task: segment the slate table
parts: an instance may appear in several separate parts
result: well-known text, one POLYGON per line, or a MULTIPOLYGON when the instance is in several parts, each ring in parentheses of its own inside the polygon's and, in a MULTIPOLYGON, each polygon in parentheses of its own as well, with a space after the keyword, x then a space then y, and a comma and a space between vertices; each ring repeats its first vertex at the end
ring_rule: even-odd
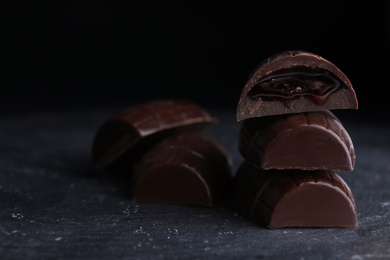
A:
MULTIPOLYGON (((16 115, 0 117, 0 259, 208 259, 381 259, 390 257, 390 126, 373 121, 368 117, 360 120, 350 119, 349 114, 340 118, 354 142, 357 154, 357 163, 353 173, 339 173, 349 185, 354 194, 359 214, 359 227, 354 229, 292 229, 270 230, 265 229, 250 220, 240 212, 234 202, 211 208, 187 206, 159 205, 135 203, 130 200, 122 183, 90 177, 91 167, 90 150, 94 132, 116 109, 80 109, 51 112, 21 113, 16 115)), ((243 160, 237 152, 237 140, 240 124, 235 122, 234 111, 210 111, 219 118, 219 124, 211 127, 207 133, 221 143, 231 153, 236 169, 243 160)))

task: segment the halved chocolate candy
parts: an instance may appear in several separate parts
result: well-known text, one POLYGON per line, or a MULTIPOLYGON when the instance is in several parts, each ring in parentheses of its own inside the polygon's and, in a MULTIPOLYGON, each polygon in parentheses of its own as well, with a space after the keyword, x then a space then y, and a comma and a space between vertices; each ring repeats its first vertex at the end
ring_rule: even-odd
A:
POLYGON ((93 144, 92 158, 98 173, 108 169, 116 172, 125 172, 132 168, 134 163, 139 161, 142 156, 153 146, 165 138, 174 134, 191 131, 200 131, 216 121, 209 113, 199 106, 191 102, 183 100, 159 100, 133 106, 118 113, 101 126, 96 135, 93 144))
POLYGON ((330 62, 315 54, 301 51, 287 51, 275 55, 262 62, 253 74, 243 89, 237 108, 237 122, 247 118, 281 114, 340 109, 358 109, 358 104, 356 95, 349 80, 342 71, 330 62))
POLYGON ((239 150, 242 156, 247 160, 258 167, 264 169, 294 169, 313 170, 322 169, 352 171, 355 163, 355 150, 351 139, 341 123, 330 111, 323 111, 294 114, 288 114, 275 116, 247 119, 242 126, 240 135, 239 150))
POLYGON ((252 219, 267 228, 304 227, 333 227, 352 228, 358 226, 357 218, 356 207, 352 193, 347 184, 333 171, 318 170, 314 171, 290 170, 259 170, 245 161, 237 173, 236 180, 236 198, 237 202, 244 212, 252 219))
POLYGON ((152 203, 178 204, 211 206, 227 198, 232 195, 232 162, 222 147, 212 140, 199 133, 187 133, 170 138, 160 143, 144 156, 132 177, 131 182, 133 196, 133 200, 140 202, 152 203))

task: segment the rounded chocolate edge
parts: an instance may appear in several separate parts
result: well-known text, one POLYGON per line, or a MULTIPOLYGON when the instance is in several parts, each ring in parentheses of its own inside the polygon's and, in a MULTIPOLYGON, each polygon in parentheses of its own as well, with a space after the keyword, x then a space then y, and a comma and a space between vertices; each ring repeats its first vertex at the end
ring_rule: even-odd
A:
MULTIPOLYGON (((338 130, 342 133, 338 133, 336 129, 328 128, 326 126, 316 125, 316 126, 321 132, 317 133, 320 137, 325 136, 329 136, 326 138, 331 138, 336 140, 338 147, 333 147, 333 152, 337 148, 341 149, 345 155, 338 158, 345 158, 346 164, 344 165, 315 165, 309 166, 306 164, 302 165, 302 164, 292 166, 289 164, 286 166, 279 166, 271 165, 267 164, 263 161, 259 167, 262 169, 267 170, 275 169, 282 170, 290 170, 294 169, 303 170, 313 170, 336 171, 338 170, 343 171, 352 172, 354 168, 355 164, 355 153, 354 149, 353 144, 348 134, 344 128, 338 130), (348 137, 345 140, 344 137, 348 137)), ((263 156, 263 160, 267 161, 269 154, 269 150, 275 150, 275 144, 272 140, 267 146, 263 156)), ((290 131, 294 130, 286 130, 278 133, 278 138, 282 138, 282 140, 291 137, 284 137, 290 135, 290 131)), ((303 125, 298 128, 300 129, 295 129, 295 131, 304 132, 311 131, 308 125, 303 125)), ((311 123, 310 127, 313 125, 311 123)))
POLYGON ((129 182, 133 195, 138 186, 138 183, 145 177, 144 175, 159 169, 166 167, 178 167, 186 170, 196 176, 203 185, 208 194, 208 202, 200 203, 183 203, 181 204, 193 205, 214 206, 230 197, 228 190, 232 188, 233 184, 232 176, 233 172, 232 158, 226 151, 222 145, 210 137, 198 132, 186 132, 170 136, 163 140, 153 147, 142 157, 136 170, 131 176, 129 182), (182 150, 187 152, 203 162, 196 161, 191 163, 187 161, 180 162, 180 160, 170 164, 165 165, 160 162, 155 165, 156 157, 163 153, 169 153, 168 149, 182 150), (199 142, 190 143, 190 146, 182 146, 181 142, 182 138, 195 140, 199 142), (211 153, 218 158, 213 157, 217 164, 213 164, 214 161, 209 160, 210 154, 211 153), (208 149, 200 149, 204 152, 199 151, 200 146, 208 149), (207 171, 201 171, 202 168, 207 169, 207 171), (207 173, 213 173, 213 176, 207 173))
POLYGON ((343 189, 336 185, 330 185, 328 184, 324 185, 317 182, 313 182, 302 184, 295 189, 289 191, 290 193, 299 192, 302 185, 306 185, 315 186, 322 185, 322 187, 329 189, 329 192, 336 192, 345 199, 348 203, 349 208, 354 216, 353 223, 351 221, 351 225, 340 224, 338 225, 328 225, 324 226, 316 225, 275 225, 274 220, 274 216, 275 212, 280 204, 284 200, 289 196, 286 194, 279 200, 275 206, 274 211, 266 228, 273 229, 285 228, 298 227, 311 227, 316 228, 314 227, 323 228, 354 228, 358 226, 358 216, 356 208, 356 204, 353 195, 348 186, 342 178, 334 171, 325 170, 333 178, 332 182, 337 180, 346 190, 343 189))
MULTIPOLYGON (((264 60, 260 63, 252 74, 242 90, 237 107, 236 119, 238 122, 247 118, 271 115, 304 112, 340 109, 358 109, 358 102, 356 94, 347 76, 336 66, 333 63, 318 55, 307 51, 293 50, 295 51, 286 51, 275 54, 264 60), (320 106, 316 105, 318 108, 299 109, 299 111, 295 111, 294 109, 290 109, 283 104, 284 108, 280 108, 285 112, 279 113, 275 112, 253 113, 259 109, 264 110, 263 106, 268 103, 274 103, 280 101, 254 101, 247 97, 248 92, 259 79, 279 69, 276 65, 284 63, 285 68, 290 68, 296 66, 306 65, 312 63, 317 67, 328 70, 334 74, 346 85, 350 98, 348 99, 353 101, 341 105, 339 101, 334 108, 326 108, 324 107, 329 101, 320 106)), ((329 99, 338 92, 331 94, 329 99)))
POLYGON ((352 89, 352 84, 344 73, 336 66, 328 60, 316 54, 310 52, 304 51, 286 51, 275 54, 264 61, 256 70, 251 77, 248 82, 249 83, 254 80, 261 78, 281 68, 275 66, 279 64, 289 65, 283 68, 289 68, 297 66, 303 66, 311 63, 316 66, 320 68, 325 69, 330 71, 340 78, 348 88, 352 89))
POLYGON ((102 124, 95 135, 92 147, 92 155, 95 168, 99 175, 111 165, 129 149, 140 140, 144 138, 139 131, 136 126, 135 126, 126 120, 126 114, 138 109, 144 110, 149 106, 155 104, 164 104, 171 105, 176 103, 179 104, 185 104, 191 106, 199 111, 197 112, 203 116, 196 117, 192 119, 187 118, 188 122, 184 124, 177 123, 167 128, 161 129, 157 131, 149 133, 146 137, 158 134, 163 134, 167 132, 178 132, 182 131, 184 132, 188 131, 187 129, 193 128, 198 130, 205 128, 207 125, 218 122, 216 118, 210 115, 208 111, 194 102, 183 99, 162 99, 160 100, 154 100, 134 105, 123 109, 115 114, 102 124), (97 162, 94 149, 100 144, 96 144, 97 138, 101 129, 112 122, 120 122, 128 125, 128 128, 132 130, 130 132, 122 137, 121 140, 111 146, 103 156, 97 162), (138 132, 138 136, 137 140, 132 140, 132 137, 138 132))

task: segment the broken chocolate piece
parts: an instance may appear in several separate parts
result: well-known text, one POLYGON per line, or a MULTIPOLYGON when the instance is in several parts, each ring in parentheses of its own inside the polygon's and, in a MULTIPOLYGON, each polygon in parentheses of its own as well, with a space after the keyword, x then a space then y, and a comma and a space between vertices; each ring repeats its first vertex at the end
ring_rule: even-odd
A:
POLYGON ((132 186, 133 200, 140 202, 151 203, 178 204, 211 206, 227 198, 232 195, 232 164, 230 159, 222 147, 212 140, 199 133, 187 133, 173 137, 160 143, 143 157, 131 180, 132 186))
POLYGON ((94 139, 92 155, 97 172, 100 173, 108 169, 114 172, 128 172, 133 166, 151 147, 166 137, 179 133, 191 131, 200 131, 216 121, 209 113, 199 106, 191 102, 183 100, 159 100, 133 106, 120 112, 107 121, 98 131, 94 139))
POLYGON ((237 109, 237 122, 248 118, 282 114, 339 109, 358 109, 358 104, 356 95, 349 80, 342 71, 330 62, 315 54, 301 51, 287 51, 275 55, 262 62, 251 77, 245 86, 241 94, 237 109))
POLYGON ((333 227, 352 228, 357 226, 357 217, 356 208, 353 196, 347 184, 333 171, 321 170, 313 171, 291 170, 259 170, 245 161, 237 173, 236 180, 236 196, 237 202, 244 212, 252 219, 267 228, 304 227, 333 227))
POLYGON ((239 150, 242 156, 247 160, 258 167, 264 169, 292 169, 315 170, 319 169, 353 171, 355 161, 355 150, 351 139, 341 123, 330 111, 323 111, 294 114, 288 114, 275 116, 247 119, 242 126, 240 135, 239 150))

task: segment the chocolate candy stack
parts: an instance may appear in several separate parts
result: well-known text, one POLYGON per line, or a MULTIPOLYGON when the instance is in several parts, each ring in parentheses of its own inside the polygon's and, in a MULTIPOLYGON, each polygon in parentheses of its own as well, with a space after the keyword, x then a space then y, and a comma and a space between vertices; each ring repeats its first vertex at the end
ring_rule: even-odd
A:
POLYGON ((339 227, 352 228, 357 226, 357 214, 353 196, 348 186, 335 171, 337 170, 352 171, 355 163, 355 152, 351 139, 341 123, 334 114, 329 111, 335 109, 358 109, 357 99, 349 79, 334 65, 316 54, 300 51, 287 51, 273 56, 262 62, 243 89, 237 109, 237 121, 244 120, 240 134, 239 151, 246 160, 241 166, 236 176, 236 197, 240 207, 251 218, 262 225, 269 228, 298 227, 339 227))
POLYGON ((196 205, 211 206, 228 197, 231 193, 232 186, 231 171, 231 160, 221 146, 209 138, 203 135, 202 131, 209 125, 216 121, 209 113, 199 106, 191 102, 183 100, 159 100, 133 106, 113 116, 98 130, 93 145, 93 159, 97 173, 101 175, 106 174, 119 176, 130 185, 133 200, 141 202, 196 205))

